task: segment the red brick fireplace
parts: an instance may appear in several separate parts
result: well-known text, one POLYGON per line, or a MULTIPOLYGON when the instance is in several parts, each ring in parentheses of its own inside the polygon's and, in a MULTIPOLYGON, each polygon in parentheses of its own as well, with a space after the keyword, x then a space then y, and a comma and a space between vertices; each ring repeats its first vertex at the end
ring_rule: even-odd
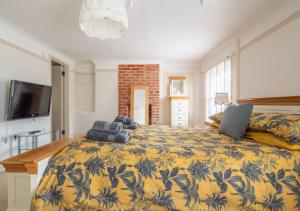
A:
POLYGON ((129 108, 131 89, 132 86, 148 86, 149 90, 149 103, 151 107, 151 124, 159 124, 160 120, 160 73, 159 75, 160 67, 158 64, 133 64, 127 65, 123 64, 119 66, 118 84, 119 94, 118 111, 119 115, 129 116, 129 108))

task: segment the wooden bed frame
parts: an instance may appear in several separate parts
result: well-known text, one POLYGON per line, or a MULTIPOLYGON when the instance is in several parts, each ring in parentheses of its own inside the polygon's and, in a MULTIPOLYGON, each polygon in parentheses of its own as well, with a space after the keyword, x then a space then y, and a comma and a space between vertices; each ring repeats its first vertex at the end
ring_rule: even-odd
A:
POLYGON ((8 207, 7 211, 30 211, 30 204, 32 196, 37 187, 50 158, 55 154, 60 151, 75 140, 78 140, 84 136, 80 135, 71 138, 63 139, 54 142, 37 148, 33 150, 29 151, 0 162, 4 167, 6 171, 7 175, 8 199, 8 207))
MULTIPOLYGON (((4 167, 8 176, 8 211, 30 211, 30 206, 31 198, 34 192, 37 187, 50 158, 69 144, 74 141, 79 139, 84 136, 82 135, 73 138, 63 139, 47 145, 38 148, 11 158, 4 161, 0 162, 4 167)), ((238 100, 238 104, 245 104, 249 103, 255 105, 255 107, 263 106, 266 111, 268 111, 300 113, 300 96, 293 96, 291 97, 283 97, 261 98, 251 98, 238 100)))
POLYGON ((239 105, 240 104, 253 104, 254 106, 254 110, 255 112, 268 113, 272 112, 279 113, 296 114, 300 114, 300 96, 293 96, 291 97, 282 97, 262 98, 254 98, 242 99, 238 100, 239 105))
POLYGON ((300 105, 300 96, 291 96, 289 97, 280 97, 262 98, 250 98, 242 99, 238 100, 238 103, 241 104, 247 104, 260 105, 264 105, 283 106, 295 106, 300 105))

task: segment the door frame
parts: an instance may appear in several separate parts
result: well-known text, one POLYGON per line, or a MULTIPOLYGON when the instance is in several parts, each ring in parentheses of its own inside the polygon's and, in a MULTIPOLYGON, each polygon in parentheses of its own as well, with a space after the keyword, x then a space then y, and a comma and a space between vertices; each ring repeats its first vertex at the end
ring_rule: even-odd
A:
MULTIPOLYGON (((69 118, 69 89, 68 91, 69 83, 69 65, 65 62, 53 56, 49 56, 50 74, 50 82, 52 86, 52 62, 54 62, 59 64, 63 66, 64 72, 65 74, 63 78, 64 82, 64 88, 63 86, 64 92, 64 109, 63 107, 64 113, 64 120, 63 125, 65 132, 64 136, 67 137, 69 136, 69 129, 70 131, 69 125, 70 127, 69 118)), ((51 114, 51 131, 52 129, 52 112, 51 114)))

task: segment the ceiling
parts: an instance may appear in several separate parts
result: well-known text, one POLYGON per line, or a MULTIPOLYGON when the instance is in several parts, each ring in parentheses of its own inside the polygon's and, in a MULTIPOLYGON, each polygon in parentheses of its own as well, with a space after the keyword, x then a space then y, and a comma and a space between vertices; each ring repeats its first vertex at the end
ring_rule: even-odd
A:
POLYGON ((13 24, 42 41, 79 61, 92 60, 103 60, 108 61, 119 60, 148 59, 164 61, 172 63, 196 63, 211 50, 243 26, 262 14, 267 10, 275 6, 279 6, 284 1, 278 0, 207 0, 204 6, 200 6, 199 0, 134 0, 134 6, 128 10, 129 20, 129 29, 123 39, 111 41, 102 41, 95 38, 88 38, 85 34, 80 31, 78 23, 78 15, 82 0, 0 0, 0 17, 13 24))

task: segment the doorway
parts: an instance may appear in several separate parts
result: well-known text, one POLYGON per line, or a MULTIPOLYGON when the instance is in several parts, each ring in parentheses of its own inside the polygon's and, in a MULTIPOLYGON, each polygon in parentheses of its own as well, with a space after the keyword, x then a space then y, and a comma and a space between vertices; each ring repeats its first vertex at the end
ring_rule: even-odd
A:
POLYGON ((51 108, 52 118, 51 122, 53 134, 52 137, 52 141, 54 141, 66 137, 67 133, 67 80, 66 76, 67 70, 67 66, 59 61, 52 59, 51 62, 51 71, 52 93, 52 106, 51 108))

